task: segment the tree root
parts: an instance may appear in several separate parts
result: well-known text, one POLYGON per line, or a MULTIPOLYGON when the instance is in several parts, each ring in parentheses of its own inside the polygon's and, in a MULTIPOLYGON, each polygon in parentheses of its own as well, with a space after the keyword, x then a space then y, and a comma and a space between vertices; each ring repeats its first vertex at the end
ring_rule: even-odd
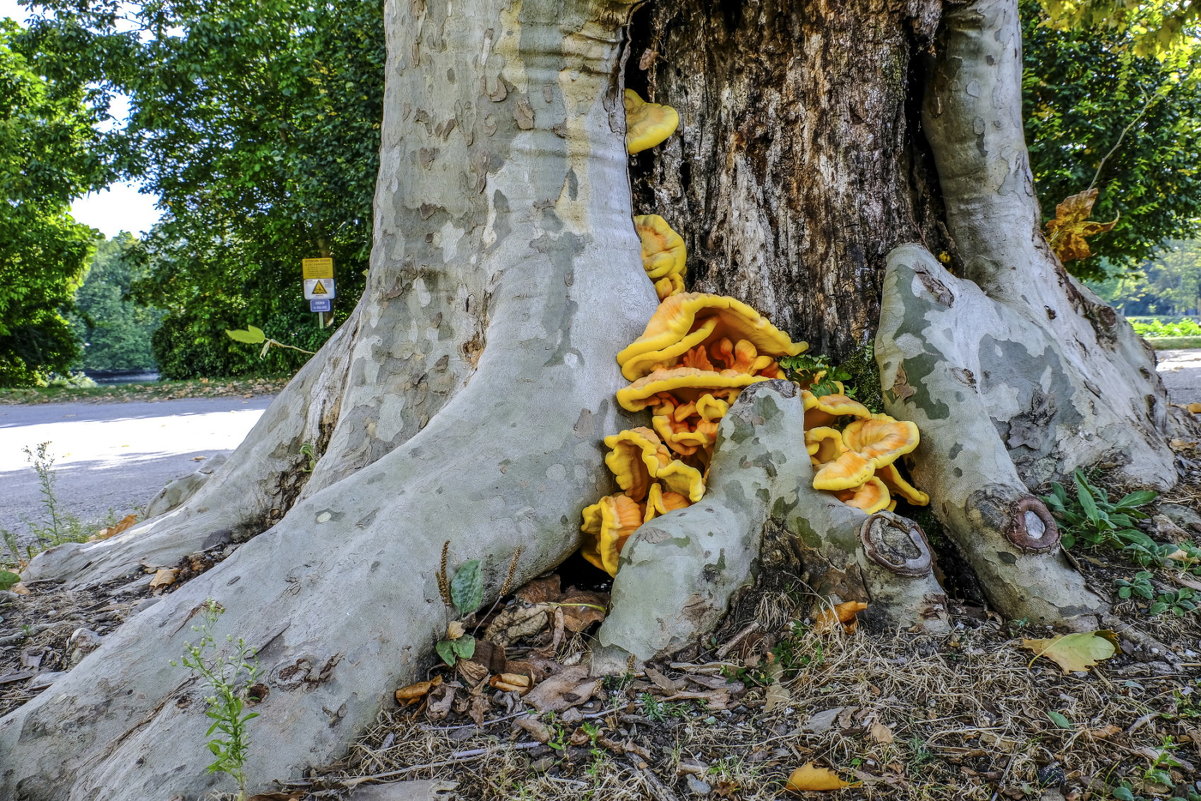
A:
POLYGON ((765 525, 773 522, 798 538, 817 586, 837 600, 867 600, 877 625, 942 629, 946 624, 944 596, 932 575, 929 548, 917 525, 889 513, 865 514, 811 488, 813 470, 803 443, 804 411, 796 387, 786 381, 756 383, 742 392, 722 421, 705 497, 699 503, 655 519, 640 528, 623 548, 621 568, 613 584, 613 610, 602 625, 593 654, 593 672, 622 672, 631 658, 640 662, 691 646, 723 616, 734 593, 750 581, 765 525))

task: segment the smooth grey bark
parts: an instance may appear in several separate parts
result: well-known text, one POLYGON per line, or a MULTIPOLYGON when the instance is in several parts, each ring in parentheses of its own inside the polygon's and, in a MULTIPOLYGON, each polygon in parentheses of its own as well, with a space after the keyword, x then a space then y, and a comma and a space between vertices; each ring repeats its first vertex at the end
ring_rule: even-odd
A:
POLYGON ((1026 326, 1039 332, 1040 343, 1006 341, 992 326, 993 315, 958 332, 959 347, 977 346, 984 369, 976 374, 988 410, 1023 479, 1032 486, 1071 472, 1077 466, 1112 462, 1132 481, 1166 488, 1177 481, 1174 456, 1167 444, 1168 399, 1155 370, 1154 355, 1118 315, 1068 274, 1049 249, 1042 234, 1021 120, 1021 43, 1016 0, 977 0, 947 5, 923 110, 924 130, 932 148, 946 210, 946 221, 966 278, 1002 307, 1012 329, 1026 326))
MULTIPOLYGON (((555 565, 578 545, 578 516, 583 500, 603 492, 600 439, 623 425, 612 397, 621 380, 613 355, 634 337, 655 306, 632 227, 620 105, 613 78, 627 6, 617 3, 526 2, 517 7, 498 1, 475 3, 471 14, 451 13, 450 3, 388 4, 389 85, 371 288, 355 313, 357 325, 326 347, 348 355, 347 384, 323 467, 282 521, 128 622, 47 691, 0 721, 0 797, 27 800, 194 798, 223 784, 206 770, 204 688, 168 660, 198 636, 189 627, 206 598, 223 605, 217 640, 234 633, 258 649, 270 695, 259 705, 247 771, 253 791, 335 758, 376 713, 391 691, 423 670, 449 615, 434 580, 443 542, 450 542, 451 568, 470 559, 484 560, 488 593, 496 594, 512 559, 518 583, 555 565), (356 431, 361 443, 337 445, 356 431)), ((89 551, 82 577, 117 574, 129 560, 170 551, 151 525, 141 536, 89 551)), ((307 383, 298 378, 265 416, 274 419, 304 406, 307 383)), ((215 477, 202 492, 237 491, 215 477)), ((245 448, 274 429, 259 427, 245 448)), ((324 352, 310 369, 321 372, 324 352)))

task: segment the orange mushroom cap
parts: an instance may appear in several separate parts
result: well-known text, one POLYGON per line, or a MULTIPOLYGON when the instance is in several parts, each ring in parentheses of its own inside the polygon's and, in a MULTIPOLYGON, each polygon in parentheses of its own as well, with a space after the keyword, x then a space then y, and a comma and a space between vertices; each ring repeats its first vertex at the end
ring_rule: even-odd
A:
POLYGON ((602 498, 583 510, 583 523, 581 530, 592 536, 594 545, 583 548, 580 553, 588 561, 612 575, 616 574, 621 550, 631 534, 643 523, 644 508, 622 492, 602 498))
POLYGON ((902 455, 912 452, 919 445, 919 433, 916 424, 910 421, 899 421, 885 415, 875 415, 870 418, 853 421, 843 431, 843 439, 849 449, 857 452, 878 467, 890 464, 902 455))
POLYGON ((841 416, 852 416, 860 418, 870 418, 873 414, 864 405, 842 394, 832 394, 817 396, 808 390, 802 390, 802 395, 805 412, 805 429, 828 425, 841 416))
POLYGON ((650 488, 645 510, 643 522, 647 522, 655 517, 665 514, 670 511, 687 507, 692 503, 682 494, 671 491, 664 491, 661 485, 657 483, 650 488))
POLYGON ((858 487, 866 482, 872 477, 874 470, 873 464, 853 450, 846 450, 833 461, 822 466, 813 477, 813 489, 836 491, 858 487))
POLYGON ((641 242, 641 253, 644 268, 648 277, 655 281, 671 274, 681 275, 685 272, 686 256, 686 249, 684 241, 680 235, 672 229, 663 217, 654 214, 634 216, 633 221, 641 242))
POLYGON ((672 273, 654 282, 654 286, 658 298, 661 301, 667 298, 684 292, 685 287, 683 275, 678 273, 672 273))
POLYGON ((768 380, 766 377, 735 373, 730 371, 720 373, 685 367, 660 368, 617 391, 616 398, 620 405, 628 411, 638 411, 655 404, 657 393, 672 393, 682 401, 693 396, 698 397, 707 393, 717 397, 721 390, 732 389, 739 390, 753 383, 768 380))
POLYGON ((804 436, 807 450, 812 458, 815 465, 823 465, 833 461, 847 450, 840 431, 834 428, 825 426, 819 426, 806 431, 804 436))
POLYGON ((890 494, 884 483, 876 477, 872 477, 858 487, 837 492, 836 496, 846 504, 863 510, 867 514, 871 514, 886 508, 891 500, 890 494))
POLYGON ((895 463, 877 467, 875 474, 888 488, 892 495, 899 496, 911 504, 917 506, 924 506, 929 504, 930 498, 927 493, 915 487, 902 476, 895 463))
POLYGON ((667 298, 659 306, 640 337, 618 354, 617 359, 624 375, 629 381, 645 376, 656 363, 666 363, 702 341, 688 336, 711 318, 717 321, 706 339, 726 337, 734 341, 745 339, 755 347, 759 353, 772 356, 796 355, 808 348, 806 343, 793 343, 786 334, 778 329, 747 304, 730 297, 701 293, 681 293, 667 298), (677 346, 686 336, 691 344, 682 349, 677 346))
POLYGON ((624 103, 626 114, 626 141, 628 153, 632 154, 640 152, 660 144, 674 133, 679 123, 679 114, 672 106, 646 102, 634 90, 626 89, 624 93, 624 103))
POLYGON ((672 460, 669 452, 656 432, 646 427, 636 427, 604 438, 605 446, 611 449, 604 462, 615 476, 618 486, 636 501, 644 500, 651 484, 660 469, 672 460))

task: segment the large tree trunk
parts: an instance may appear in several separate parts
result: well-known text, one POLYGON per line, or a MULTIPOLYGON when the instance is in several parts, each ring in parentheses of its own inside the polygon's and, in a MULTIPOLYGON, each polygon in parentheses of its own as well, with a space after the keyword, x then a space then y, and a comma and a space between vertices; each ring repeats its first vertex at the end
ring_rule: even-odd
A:
MULTIPOLYGON (((621 49, 631 5, 610 0, 499 0, 392 2, 386 7, 389 53, 374 255, 367 292, 349 322, 287 388, 231 460, 178 508, 110 541, 65 547, 36 559, 27 579, 89 587, 132 578, 142 563, 169 566, 195 550, 242 542, 227 559, 138 614, 52 688, 0 721, 0 797, 21 799, 195 797, 220 784, 207 765, 201 687, 167 660, 182 653, 194 614, 211 597, 225 608, 219 628, 257 647, 270 693, 260 706, 247 772, 256 788, 337 756, 397 686, 421 674, 449 617, 435 579, 444 542, 454 565, 480 558, 494 597, 512 560, 517 582, 555 566, 578 545, 579 509, 608 490, 599 439, 631 424, 612 399, 621 382, 613 356, 638 333, 656 305, 630 221, 633 212, 664 214, 688 239, 697 287, 739 295, 800 337, 841 355, 874 338, 891 412, 920 424, 924 439, 913 469, 934 496, 934 507, 1001 612, 1082 626, 1106 612, 1057 552, 1057 534, 1029 486, 1119 451, 1129 476, 1162 486, 1175 479, 1164 437, 1164 397, 1149 359, 1124 324, 1066 276, 1042 243, 1019 129, 1017 20, 1013 0, 979 0, 952 7, 937 38, 940 2, 662 2, 638 14, 627 80, 682 111, 682 131, 662 149, 635 158, 632 194, 623 142, 621 49), (301 470, 305 442, 321 455, 311 475, 301 470), (949 254, 953 276, 930 253, 949 254)), ((745 392, 723 421, 705 500, 646 524, 627 546, 594 664, 600 670, 671 652, 713 625, 753 573, 765 529, 793 534, 816 586, 838 599, 870 599, 876 626, 945 627, 946 609, 921 529, 898 515, 867 516, 813 491, 796 391, 775 383, 745 392)))

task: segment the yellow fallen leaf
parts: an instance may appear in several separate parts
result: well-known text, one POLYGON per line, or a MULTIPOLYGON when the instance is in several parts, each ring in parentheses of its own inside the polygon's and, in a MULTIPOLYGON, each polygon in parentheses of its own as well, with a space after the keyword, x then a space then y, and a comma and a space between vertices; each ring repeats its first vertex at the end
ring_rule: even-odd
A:
POLYGON ((1112 631, 1103 630, 1099 631, 1075 633, 1047 639, 1022 639, 1022 647, 1036 653, 1030 664, 1040 657, 1046 658, 1058 664, 1065 673, 1087 670, 1102 660, 1110 658, 1118 652, 1116 636, 1112 631))
POLYGON ((1190 450, 1197 445, 1197 441, 1191 441, 1178 438, 1174 438, 1169 441, 1169 445, 1171 449, 1178 452, 1190 450))
POLYGON ((162 587, 168 586, 175 583, 177 572, 176 568, 164 568, 157 570, 148 587, 152 590, 162 587))
POLYGON ((828 607, 822 608, 816 616, 813 630, 818 633, 825 633, 833 630, 836 623, 842 624, 846 633, 853 633, 857 627, 856 615, 867 608, 867 603, 855 601, 848 601, 836 605, 832 608, 828 607))
POLYGON ((1194 402, 1184 405, 1187 411, 1193 414, 1197 414, 1201 413, 1201 403, 1194 402))
POLYGON ((849 787, 860 786, 860 782, 849 783, 841 779, 830 769, 815 766, 811 761, 793 771, 787 782, 787 790, 794 792, 821 791, 835 790, 849 787))
POLYGON ((113 526, 99 530, 91 539, 94 540, 101 540, 110 538, 126 530, 132 526, 137 522, 137 514, 129 514, 123 518, 113 526))
POLYGON ((1118 223, 1117 219, 1105 224, 1087 220, 1095 202, 1099 191, 1094 188, 1068 197, 1056 206, 1056 217, 1046 223, 1046 227, 1048 243, 1062 262, 1087 258, 1092 255, 1086 240, 1087 237, 1111 230, 1118 223))
POLYGON ((402 706, 407 706, 416 703, 422 699, 436 686, 441 684, 442 680, 441 676, 436 676, 433 680, 417 682, 396 690, 394 693, 394 697, 398 704, 402 706))
POLYGON ((881 744, 886 744, 893 743, 895 739, 892 729, 876 719, 869 728, 869 732, 874 741, 881 744))

